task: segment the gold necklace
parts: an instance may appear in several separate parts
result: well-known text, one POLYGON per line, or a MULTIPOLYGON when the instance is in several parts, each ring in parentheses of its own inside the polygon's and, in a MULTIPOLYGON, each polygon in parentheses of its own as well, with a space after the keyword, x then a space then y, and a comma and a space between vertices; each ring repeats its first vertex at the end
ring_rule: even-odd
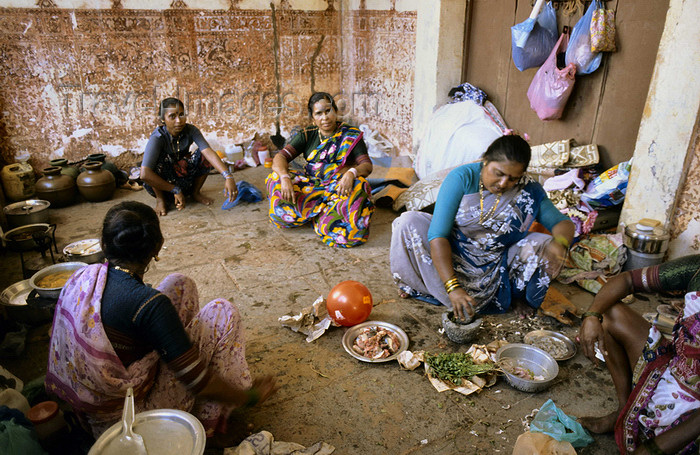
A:
POLYGON ((501 195, 502 194, 498 194, 494 203, 487 213, 484 213, 484 196, 483 192, 484 188, 483 183, 480 179, 479 183, 480 205, 480 209, 479 224, 483 224, 483 222, 489 219, 494 213, 500 201, 501 195))
POLYGON ((116 270, 126 273, 135 278, 138 278, 138 275, 134 272, 126 268, 121 267, 116 265, 112 265, 112 267, 116 270))

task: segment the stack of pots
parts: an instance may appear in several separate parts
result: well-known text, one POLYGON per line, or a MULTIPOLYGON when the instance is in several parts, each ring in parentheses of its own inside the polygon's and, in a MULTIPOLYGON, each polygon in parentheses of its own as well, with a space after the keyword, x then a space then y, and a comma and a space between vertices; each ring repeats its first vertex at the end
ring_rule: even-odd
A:
POLYGON ((102 153, 89 154, 86 161, 91 162, 100 162, 102 165, 102 169, 109 171, 114 177, 117 184, 122 177, 121 173, 119 169, 115 164, 110 161, 106 161, 106 155, 102 153))
POLYGON ((67 159, 61 158, 55 159, 50 161, 50 166, 55 166, 61 168, 61 174, 67 175, 71 177, 75 180, 79 176, 80 171, 76 166, 69 165, 67 159))
POLYGON ((85 165, 85 170, 78 176, 77 181, 78 190, 87 201, 94 202, 106 201, 112 197, 116 189, 116 181, 114 175, 110 172, 103 169, 103 163, 96 161, 88 161, 85 165))
POLYGON ((62 172, 62 167, 52 166, 44 169, 44 176, 37 181, 35 185, 37 197, 49 201, 53 208, 64 207, 73 203, 77 192, 75 179, 69 175, 62 172))
POLYGON ((655 265, 661 263, 667 250, 670 236, 668 232, 657 221, 651 220, 643 220, 639 222, 625 227, 624 232, 624 243, 628 249, 628 257, 623 270, 630 270, 655 265))

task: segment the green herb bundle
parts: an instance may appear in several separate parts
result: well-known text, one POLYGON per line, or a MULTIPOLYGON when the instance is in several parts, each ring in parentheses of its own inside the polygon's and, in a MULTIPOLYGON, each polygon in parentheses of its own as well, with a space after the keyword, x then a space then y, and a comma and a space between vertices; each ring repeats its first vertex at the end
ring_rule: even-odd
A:
POLYGON ((495 365, 489 362, 481 364, 475 364, 471 356, 464 353, 442 353, 433 355, 425 353, 425 361, 432 370, 434 376, 444 381, 449 381, 458 385, 462 383, 462 379, 468 379, 476 375, 487 373, 495 369, 495 365))

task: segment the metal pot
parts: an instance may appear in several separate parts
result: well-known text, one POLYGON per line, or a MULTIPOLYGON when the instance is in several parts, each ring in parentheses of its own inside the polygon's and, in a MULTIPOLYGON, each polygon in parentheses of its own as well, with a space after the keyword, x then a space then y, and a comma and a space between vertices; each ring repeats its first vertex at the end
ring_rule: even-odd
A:
POLYGON ((36 199, 27 200, 11 204, 7 206, 3 209, 11 228, 23 226, 30 224, 44 223, 48 223, 49 215, 48 209, 50 205, 49 201, 36 199))
POLYGON ((39 249, 39 247, 48 244, 50 240, 50 236, 49 232, 51 228, 56 226, 43 223, 36 223, 23 226, 12 229, 3 234, 3 239, 7 245, 8 249, 15 252, 25 252, 39 249))
POLYGON ((0 303, 6 311, 10 320, 31 325, 40 325, 49 322, 53 319, 55 305, 40 304, 27 302, 32 290, 28 279, 16 283, 6 288, 0 296, 0 303))
POLYGON ((64 247, 63 252, 66 258, 70 261, 78 261, 90 264, 104 261, 105 257, 100 244, 100 239, 94 238, 92 239, 87 239, 74 242, 64 247))
POLYGON ((667 249, 670 236, 660 225, 656 227, 641 223, 638 223, 624 227, 624 244, 629 248, 639 253, 654 254, 665 253, 667 249))

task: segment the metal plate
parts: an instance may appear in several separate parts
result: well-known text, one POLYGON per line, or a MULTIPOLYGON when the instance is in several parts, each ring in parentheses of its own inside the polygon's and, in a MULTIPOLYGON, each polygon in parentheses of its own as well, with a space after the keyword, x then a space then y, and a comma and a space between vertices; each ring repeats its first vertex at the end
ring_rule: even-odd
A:
POLYGON ((555 360, 560 361, 568 360, 576 354, 576 346, 573 341, 563 334, 562 333, 546 330, 535 330, 525 335, 524 339, 524 343, 540 348, 552 356, 555 360), (555 355, 541 343, 545 340, 547 342, 561 347, 564 352, 563 354, 555 355))
MULTIPOLYGON (((206 436, 204 428, 199 420, 187 412, 171 409, 158 409, 139 413, 134 416, 133 431, 142 436, 149 455, 164 455, 168 454, 189 455, 200 455, 204 452, 206 441, 206 436)), ((102 434, 89 451, 89 455, 103 455, 124 453, 121 449, 119 441, 122 431, 122 424, 121 419, 102 434)))
POLYGON ((351 356, 361 361, 372 363, 380 363, 395 360, 399 354, 408 349, 409 339, 406 333, 399 327, 391 323, 380 321, 366 321, 366 322, 350 327, 345 333, 342 340, 343 347, 351 356), (364 328, 373 326, 380 327, 392 331, 397 335, 400 341, 399 349, 393 354, 385 358, 379 359, 372 359, 363 356, 355 352, 352 348, 355 340, 364 328))
POLYGON ((3 305, 16 306, 26 306, 27 302, 26 299, 33 289, 30 284, 29 279, 25 279, 10 286, 5 289, 0 296, 0 301, 3 305))

